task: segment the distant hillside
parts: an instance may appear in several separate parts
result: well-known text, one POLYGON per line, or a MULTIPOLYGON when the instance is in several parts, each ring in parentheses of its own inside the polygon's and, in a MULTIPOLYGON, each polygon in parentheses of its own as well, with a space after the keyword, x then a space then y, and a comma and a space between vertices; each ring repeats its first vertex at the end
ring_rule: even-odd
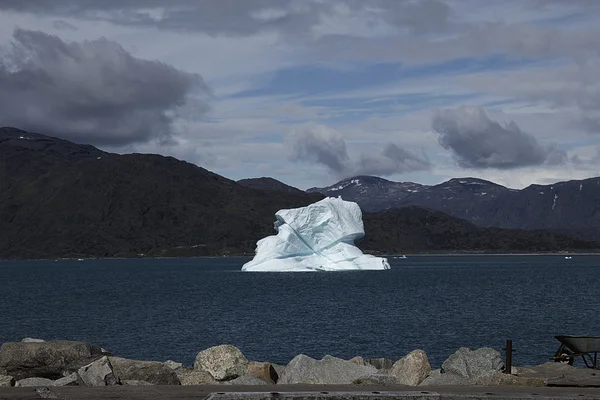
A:
MULTIPOLYGON (((11 128, 0 128, 0 258, 119 257, 148 256, 193 256, 253 253, 257 240, 273 233, 274 214, 278 209, 305 206, 322 198, 321 194, 290 190, 283 184, 283 190, 257 189, 249 188, 192 164, 159 155, 137 154, 120 155, 104 152, 93 147, 11 128)), ((480 229, 465 221, 437 212, 416 208, 409 208, 378 213, 366 213, 364 219, 367 235, 360 245, 367 251, 382 253, 420 251, 531 251, 588 250, 596 248, 597 244, 569 239, 546 232, 527 232, 480 229)), ((264 179, 273 188, 282 186, 264 179)))
POLYGON ((364 210, 374 211, 411 206, 417 206, 440 211, 456 217, 462 218, 482 227, 497 227, 513 229, 548 229, 590 240, 600 240, 600 178, 594 178, 557 183, 549 185, 533 185, 521 190, 510 189, 492 182, 474 178, 456 178, 440 184, 431 186, 389 181, 380 178, 360 176, 346 179, 326 188, 311 188, 310 192, 331 196, 341 195, 343 199, 357 202, 364 210))
POLYGON ((260 178, 250 178, 238 180, 237 183, 243 186, 250 188, 259 190, 274 191, 279 191, 291 193, 305 193, 299 189, 292 186, 287 185, 275 179, 267 177, 262 177, 260 178))

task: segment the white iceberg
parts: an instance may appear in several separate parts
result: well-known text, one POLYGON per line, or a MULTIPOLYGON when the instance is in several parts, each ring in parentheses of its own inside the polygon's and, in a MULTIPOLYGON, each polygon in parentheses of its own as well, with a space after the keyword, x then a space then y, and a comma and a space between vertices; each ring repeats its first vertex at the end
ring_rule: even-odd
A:
POLYGON ((275 228, 278 234, 258 240, 254 258, 242 266, 242 271, 261 272, 322 271, 363 270, 384 270, 390 268, 387 259, 363 254, 361 250, 354 245, 353 241, 365 235, 361 211, 357 203, 345 201, 340 198, 326 198, 306 207, 280 210, 276 214, 275 228))

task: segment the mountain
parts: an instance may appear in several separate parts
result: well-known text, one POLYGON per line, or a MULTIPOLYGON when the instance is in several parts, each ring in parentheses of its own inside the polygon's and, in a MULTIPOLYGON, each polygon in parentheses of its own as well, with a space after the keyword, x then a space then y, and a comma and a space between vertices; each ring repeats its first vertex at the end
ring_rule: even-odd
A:
POLYGON ((291 193, 303 193, 303 191, 299 189, 272 178, 268 177, 262 177, 260 178, 252 178, 242 179, 237 181, 238 184, 246 187, 259 190, 272 191, 281 191, 291 193))
POLYGON ((168 157, 146 154, 118 155, 104 152, 92 147, 11 128, 1 128, 0 136, 0 258, 36 258, 98 256, 172 255, 183 254, 206 255, 247 252, 253 252, 257 240, 272 233, 274 212, 282 208, 304 206, 320 199, 322 195, 301 193, 267 192, 250 189, 195 165, 168 157))
POLYGON ((512 229, 547 229, 589 240, 600 240, 600 178, 594 178, 557 183, 550 185, 533 185, 521 190, 510 189, 492 182, 474 178, 458 178, 433 186, 419 185, 411 190, 409 185, 415 184, 394 182, 372 177, 356 177, 344 180, 335 185, 325 188, 313 188, 309 192, 335 196, 339 192, 345 200, 356 201, 364 210, 374 211, 411 206, 418 206, 440 211, 456 217, 465 219, 481 227, 496 227, 512 229), (407 190, 397 190, 406 186, 407 190), (334 189, 344 186, 340 191, 334 189))
MULTIPOLYGON (((0 258, 59 258, 159 256, 195 256, 241 254, 252 254, 258 240, 273 233, 274 214, 278 209, 305 206, 322 198, 321 194, 290 190, 270 180, 262 180, 270 189, 255 189, 244 186, 195 165, 170 157, 148 154, 112 154, 93 147, 12 128, 0 128, 0 258)), ((365 213, 364 220, 367 234, 362 243, 363 250, 380 253, 418 251, 530 251, 589 250, 599 247, 597 243, 579 241, 546 232, 511 231, 479 228, 466 221, 434 211, 414 207, 375 213, 365 213)))
POLYGON ((309 193, 320 193, 326 196, 333 197, 341 196, 344 200, 350 200, 358 203, 364 211, 377 211, 393 207, 398 199, 402 199, 427 187, 416 183, 408 182, 393 182, 382 178, 371 176, 355 176, 341 181, 331 186, 324 188, 311 188, 306 191, 309 193))

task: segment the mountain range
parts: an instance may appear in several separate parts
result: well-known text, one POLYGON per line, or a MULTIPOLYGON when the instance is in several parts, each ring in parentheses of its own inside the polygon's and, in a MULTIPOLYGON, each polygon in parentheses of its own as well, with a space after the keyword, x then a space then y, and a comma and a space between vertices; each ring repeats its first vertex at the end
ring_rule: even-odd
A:
POLYGON ((428 186, 410 182, 395 182, 372 176, 358 176, 343 180, 331 186, 322 188, 310 188, 307 192, 337 197, 356 202, 366 211, 379 211, 410 206, 415 206, 441 211, 452 216, 467 220, 480 227, 494 227, 531 230, 536 229, 547 229, 578 237, 587 240, 600 240, 600 178, 593 178, 556 183, 548 185, 532 185, 520 190, 512 189, 485 180, 474 178, 457 178, 435 185, 428 186))
MULTIPOLYGON (((7 127, 0 130, 0 259, 168 256, 251 255, 258 240, 273 233, 274 214, 278 209, 304 206, 323 198, 323 193, 308 193, 269 178, 252 179, 235 182, 198 166, 171 157, 149 154, 113 154, 95 148, 44 135, 7 127)), ((381 211, 366 212, 362 215, 367 235, 360 243, 361 249, 373 253, 439 252, 485 252, 594 250, 600 247, 596 242, 581 240, 550 232, 479 227, 465 220, 436 211, 415 206, 398 208, 380 206, 381 211)), ((418 193, 428 190, 425 186, 412 184, 412 190, 418 193)), ((362 177, 353 186, 364 189, 366 184, 362 177)))

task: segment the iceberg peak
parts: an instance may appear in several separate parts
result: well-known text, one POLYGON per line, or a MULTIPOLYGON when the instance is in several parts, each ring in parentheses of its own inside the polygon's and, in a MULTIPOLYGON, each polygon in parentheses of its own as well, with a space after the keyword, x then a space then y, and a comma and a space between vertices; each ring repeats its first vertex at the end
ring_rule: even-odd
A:
POLYGON ((360 207, 355 203, 336 198, 329 197, 305 207, 279 210, 275 215, 276 220, 275 225, 276 235, 269 236, 258 241, 254 258, 242 267, 242 271, 261 272, 314 271, 371 270, 384 270, 390 268, 387 259, 363 254, 353 241, 365 235, 360 207))

